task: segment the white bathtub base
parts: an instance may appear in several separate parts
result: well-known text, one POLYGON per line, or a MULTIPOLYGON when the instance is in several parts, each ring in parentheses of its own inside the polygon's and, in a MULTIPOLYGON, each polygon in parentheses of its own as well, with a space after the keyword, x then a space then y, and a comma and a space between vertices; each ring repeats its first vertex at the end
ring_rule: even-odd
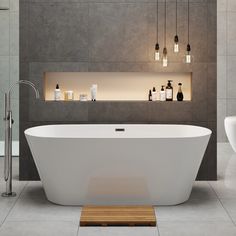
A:
POLYGON ((28 141, 46 193, 48 200, 55 203, 63 205, 167 205, 179 204, 186 201, 189 197, 210 136, 210 131, 205 136, 184 138, 123 138, 119 137, 115 138, 66 138, 38 137, 25 133, 28 141))

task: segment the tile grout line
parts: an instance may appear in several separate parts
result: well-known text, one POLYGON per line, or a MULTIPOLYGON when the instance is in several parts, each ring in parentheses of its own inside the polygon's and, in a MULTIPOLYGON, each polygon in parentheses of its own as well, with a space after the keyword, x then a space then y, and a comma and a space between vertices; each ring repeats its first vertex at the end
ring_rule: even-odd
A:
POLYGON ((208 182, 209 185, 216 195, 218 200, 219 200, 220 203, 223 208, 230 219, 235 227, 236 227, 236 224, 232 218, 228 211, 224 206, 222 202, 217 193, 210 183, 208 182))
POLYGON ((6 216, 2 222, 1 226, 0 227, 2 227, 2 226, 5 222, 11 212, 15 206, 23 192, 28 184, 28 182, 27 182, 18 196, 15 201, 11 208, 9 210, 6 216))
POLYGON ((79 236, 80 225, 79 223, 77 230, 76 236, 79 236))
POLYGON ((157 228, 158 236, 161 236, 160 231, 158 226, 158 222, 156 228, 157 228))

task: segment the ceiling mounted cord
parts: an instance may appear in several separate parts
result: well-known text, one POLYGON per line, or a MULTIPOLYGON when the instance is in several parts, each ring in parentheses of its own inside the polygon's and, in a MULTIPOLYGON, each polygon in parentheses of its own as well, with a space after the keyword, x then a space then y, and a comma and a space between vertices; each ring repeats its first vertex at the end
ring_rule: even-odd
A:
POLYGON ((164 19, 165 17, 164 22, 164 42, 163 57, 163 67, 167 67, 168 65, 167 51, 166 42, 167 44, 166 39, 166 35, 167 19, 167 4, 166 0, 165 0, 165 4, 164 9, 165 7, 164 14, 164 19))
POLYGON ((191 51, 190 40, 190 0, 188 0, 187 8, 188 20, 188 40, 186 54, 185 62, 188 64, 190 64, 192 61, 191 51))
POLYGON ((179 52, 179 44, 178 29, 178 0, 176 0, 176 34, 174 38, 174 52, 177 53, 179 52))
POLYGON ((156 38, 155 53, 155 60, 158 61, 160 60, 160 51, 159 51, 160 49, 158 35, 159 37, 158 33, 159 35, 159 4, 158 0, 157 0, 156 7, 157 16, 156 17, 156 38))

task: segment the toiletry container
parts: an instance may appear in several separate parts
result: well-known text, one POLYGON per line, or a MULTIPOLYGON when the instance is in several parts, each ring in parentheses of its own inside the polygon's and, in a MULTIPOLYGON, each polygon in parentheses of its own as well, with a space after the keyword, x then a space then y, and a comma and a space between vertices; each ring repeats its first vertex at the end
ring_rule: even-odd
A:
POLYGON ((87 101, 88 99, 87 98, 87 94, 80 94, 80 101, 87 101))
POLYGON ((166 101, 173 101, 173 90, 172 83, 171 85, 172 80, 168 80, 168 82, 166 88, 166 101))
POLYGON ((151 89, 149 90, 148 101, 152 101, 152 90, 151 89))
POLYGON ((61 91, 59 87, 59 83, 58 85, 57 83, 56 88, 54 91, 54 100, 57 101, 61 100, 61 91))
POLYGON ((165 87, 163 84, 160 92, 160 99, 159 97, 160 101, 166 101, 166 93, 164 87, 165 87))
POLYGON ((90 87, 91 93, 91 99, 92 101, 96 101, 97 99, 97 88, 98 88, 97 84, 93 84, 91 88, 90 87))
POLYGON ((182 90, 182 83, 179 83, 178 86, 179 86, 177 96, 177 101, 183 101, 184 97, 182 90))
POLYGON ((70 90, 71 91, 65 91, 65 100, 68 101, 70 100, 74 100, 74 92, 70 90))
POLYGON ((157 101, 157 92, 155 87, 153 87, 152 94, 152 101, 157 101))

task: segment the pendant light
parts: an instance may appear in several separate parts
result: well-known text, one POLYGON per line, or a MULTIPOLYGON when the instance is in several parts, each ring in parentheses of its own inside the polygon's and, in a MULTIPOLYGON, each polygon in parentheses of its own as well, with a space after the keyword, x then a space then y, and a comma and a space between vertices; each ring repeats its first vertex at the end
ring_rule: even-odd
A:
POLYGON ((179 52, 179 44, 178 29, 178 0, 176 0, 176 34, 174 38, 174 52, 177 53, 179 52))
POLYGON ((163 57, 163 67, 167 67, 168 65, 167 49, 166 44, 166 29, 167 13, 167 5, 166 0, 165 1, 165 12, 164 16, 165 14, 164 18, 165 16, 164 23, 164 42, 163 57))
POLYGON ((159 31, 158 33, 159 28, 158 26, 159 22, 158 19, 159 13, 158 15, 159 7, 159 1, 157 0, 157 5, 156 7, 157 15, 156 28, 157 26, 156 31, 156 39, 155 52, 154 57, 155 61, 160 61, 160 48, 158 40, 158 35, 159 31))
POLYGON ((191 48, 190 43, 190 0, 188 0, 188 42, 186 52, 185 59, 185 63, 187 64, 191 64, 192 62, 191 48))

